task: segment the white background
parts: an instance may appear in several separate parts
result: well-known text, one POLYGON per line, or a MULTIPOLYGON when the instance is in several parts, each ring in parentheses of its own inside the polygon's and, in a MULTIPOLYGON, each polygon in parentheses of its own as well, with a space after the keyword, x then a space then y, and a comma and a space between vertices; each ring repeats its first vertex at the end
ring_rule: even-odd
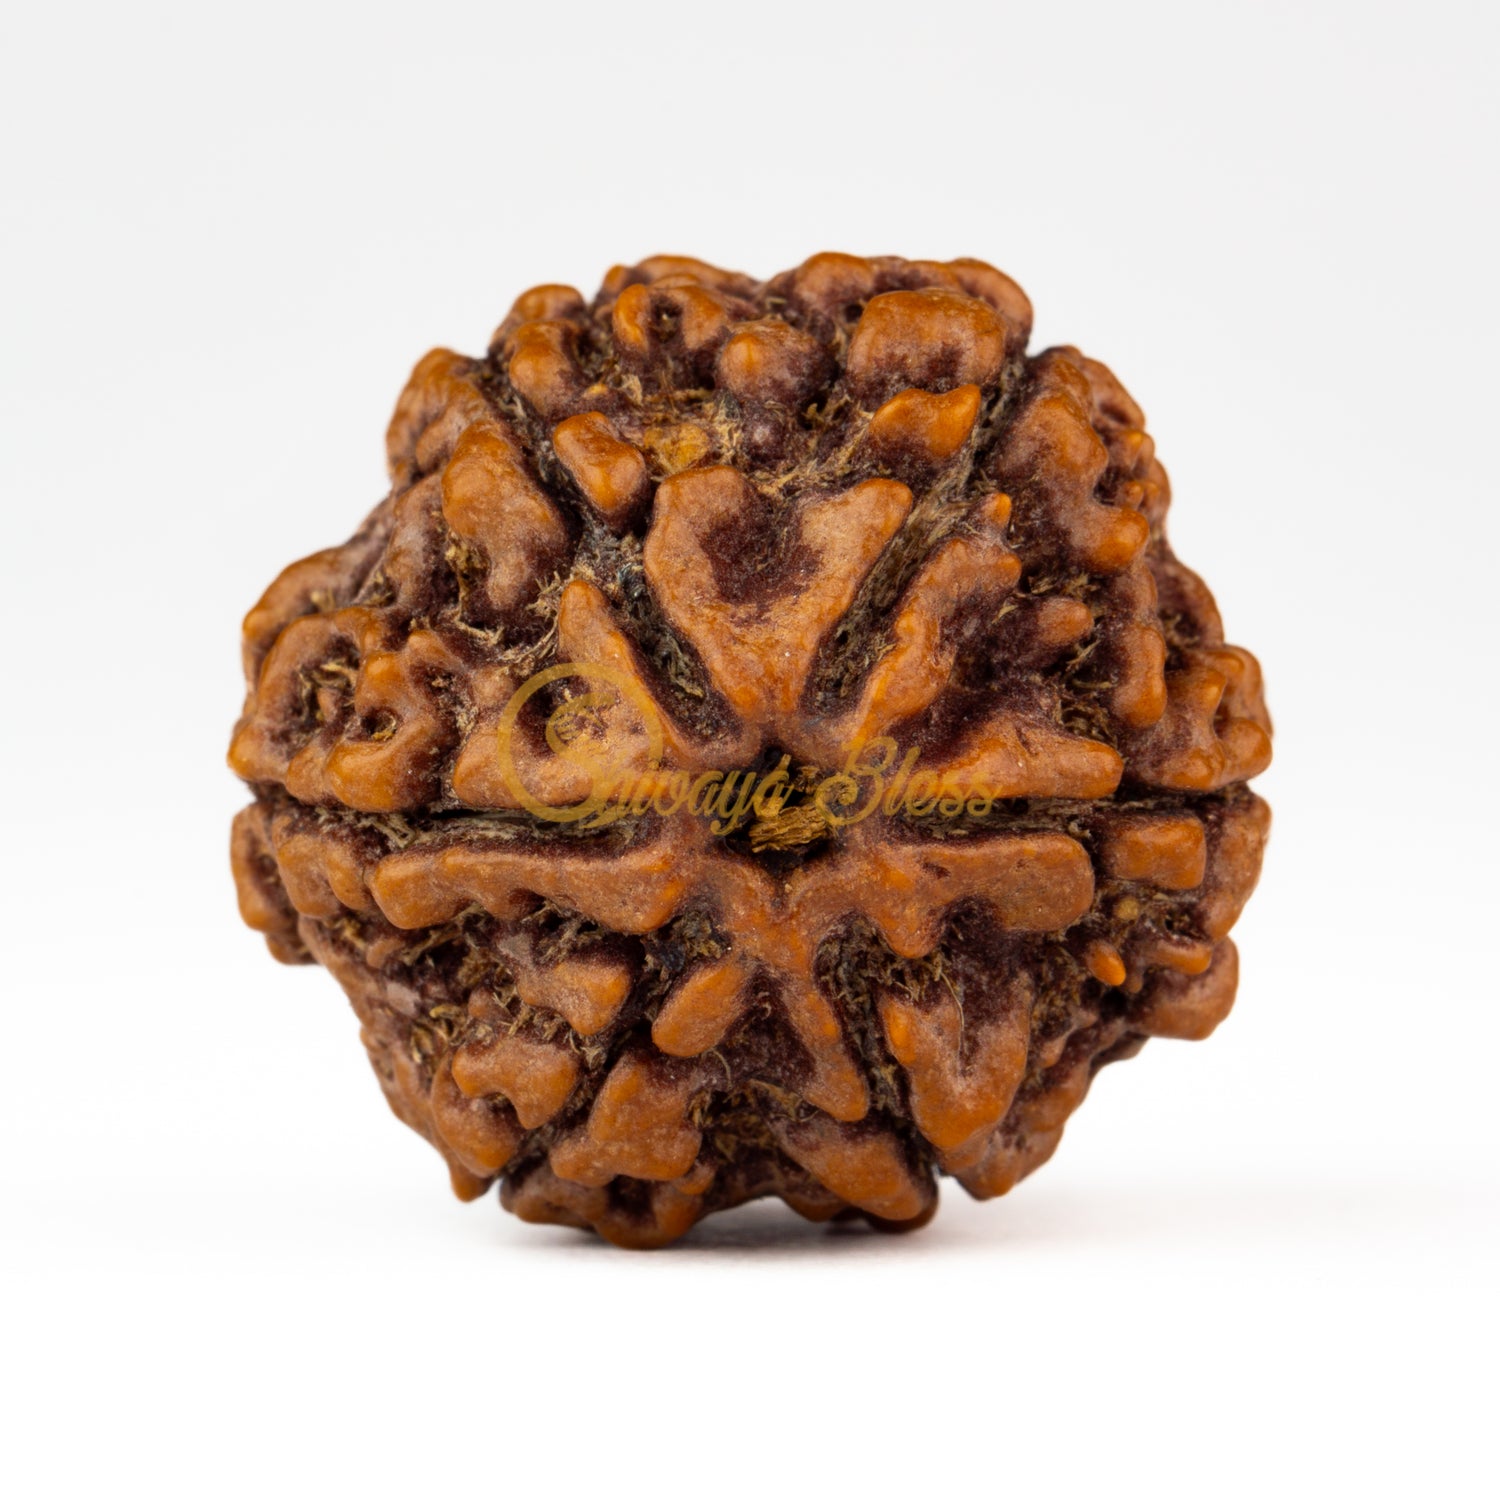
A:
POLYGON ((1452 4, 829 6, 511 6, 31 6, 5 23, 4 148, 4 753, 3 1418, 0 1476, 11 1494, 563 1493, 1476 1494, 1492 1484, 1497 1225, 1494 590, 1497 314, 1494 13, 1452 4), (339 989, 322 970, 279 968, 235 916, 226 825, 246 796, 222 765, 238 703, 237 620, 284 562, 344 537, 383 492, 382 429, 411 363, 434 343, 477 352, 517 291, 547 279, 593 288, 611 262, 672 250, 766 275, 821 249, 988 258, 1020 279, 1038 308, 1036 346, 1073 340, 1112 366, 1142 403, 1175 484, 1174 542, 1217 592, 1232 638, 1262 656, 1278 730, 1277 763, 1259 784, 1277 814, 1263 885, 1239 928, 1244 977, 1236 1013, 1207 1044, 1158 1043, 1100 1080, 1053 1163, 1008 1199, 977 1206, 949 1185, 934 1225, 912 1238, 828 1233, 768 1204, 707 1223, 680 1249, 636 1256, 450 1199, 441 1162, 385 1111, 339 989))

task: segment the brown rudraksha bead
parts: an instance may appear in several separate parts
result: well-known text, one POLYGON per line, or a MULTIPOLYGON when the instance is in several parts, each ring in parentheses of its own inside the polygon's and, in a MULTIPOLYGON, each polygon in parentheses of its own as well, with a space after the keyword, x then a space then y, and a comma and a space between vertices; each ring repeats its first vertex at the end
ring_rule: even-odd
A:
POLYGON ((1270 732, 1255 658, 1226 642, 1212 596, 1166 543, 1167 482, 1139 409, 1106 367, 1068 347, 1027 355, 1031 308, 1020 288, 987 264, 821 255, 764 283, 675 256, 610 271, 594 301, 555 284, 524 293, 478 360, 436 350, 418 364, 387 433, 392 488, 350 541, 290 566, 245 619, 246 702, 229 760, 256 795, 232 833, 241 912, 283 962, 322 962, 346 988, 391 1108, 442 1152, 463 1198, 500 1180, 503 1203, 527 1220, 592 1227, 620 1245, 662 1245, 712 1211, 773 1194, 814 1220, 859 1215, 888 1228, 925 1223, 944 1173, 981 1198, 1003 1193, 1049 1157, 1098 1069, 1158 1037, 1203 1038, 1229 1011, 1238 975, 1231 929, 1257 878, 1269 813, 1245 783, 1269 763, 1270 732), (623 766, 622 798, 602 804, 595 772, 623 766))

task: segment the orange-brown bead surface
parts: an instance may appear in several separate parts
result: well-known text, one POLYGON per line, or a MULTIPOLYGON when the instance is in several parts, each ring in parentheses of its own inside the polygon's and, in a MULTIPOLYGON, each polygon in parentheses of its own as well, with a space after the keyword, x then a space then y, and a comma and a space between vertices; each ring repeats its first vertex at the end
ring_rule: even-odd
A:
POLYGON ((1168 483, 1138 407, 1107 368, 1070 347, 1027 353, 1032 308, 1016 283, 986 264, 822 254, 764 283, 681 256, 612 269, 592 302, 561 284, 523 293, 479 360, 436 350, 417 365, 386 433, 392 488, 350 541, 288 567, 245 618, 246 703, 229 758, 255 797, 234 823, 231 851, 242 916, 283 962, 322 962, 346 989, 391 1109, 442 1153, 461 1198, 500 1183, 502 1203, 528 1221, 591 1227, 622 1246, 664 1245, 712 1211, 773 1194, 805 1216, 914 1229, 930 1219, 943 1174, 981 1198, 1003 1193, 1047 1159, 1097 1071, 1154 1038, 1206 1037, 1233 1004, 1240 959, 1228 934, 1256 882, 1270 817, 1246 783, 1269 763, 1270 729, 1255 658, 1226 641, 1210 594, 1167 545, 1168 483))

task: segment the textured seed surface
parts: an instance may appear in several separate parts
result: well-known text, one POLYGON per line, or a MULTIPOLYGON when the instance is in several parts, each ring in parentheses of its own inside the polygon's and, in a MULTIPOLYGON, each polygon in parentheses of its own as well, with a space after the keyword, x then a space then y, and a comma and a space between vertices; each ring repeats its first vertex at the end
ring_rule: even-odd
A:
POLYGON ((824 254, 764 283, 677 256, 612 270, 592 303, 562 285, 525 292, 479 359, 436 350, 417 365, 387 432, 392 489, 349 542, 290 566, 245 618, 246 705, 229 756, 255 797, 234 823, 232 852, 242 914, 283 962, 322 962, 347 990, 390 1107, 443 1154, 461 1197, 500 1181, 503 1202, 525 1219, 590 1227, 626 1246, 668 1243, 709 1212, 770 1194, 815 1220, 856 1214, 895 1228, 925 1223, 944 1173, 981 1198, 1005 1192, 1050 1155, 1098 1069, 1155 1037, 1202 1038, 1229 1012, 1238 974, 1230 930, 1256 880, 1270 815, 1245 784, 1270 761, 1270 732, 1255 658, 1225 641, 1211 594, 1166 543, 1167 481, 1138 407, 1104 366, 1068 347, 1027 355, 1030 303, 991 266, 824 254), (587 795, 588 777, 542 733, 557 711, 583 745, 643 774, 639 814, 593 830, 547 821, 526 802, 564 806, 587 795), (792 795, 716 832, 708 819, 666 811, 673 779, 728 775, 772 769, 786 756, 792 795), (882 735, 918 768, 857 822, 810 790, 882 735), (502 772, 497 735, 514 693, 536 674, 561 663, 595 663, 628 693, 562 674, 514 722, 515 777, 502 772))

